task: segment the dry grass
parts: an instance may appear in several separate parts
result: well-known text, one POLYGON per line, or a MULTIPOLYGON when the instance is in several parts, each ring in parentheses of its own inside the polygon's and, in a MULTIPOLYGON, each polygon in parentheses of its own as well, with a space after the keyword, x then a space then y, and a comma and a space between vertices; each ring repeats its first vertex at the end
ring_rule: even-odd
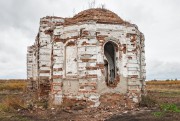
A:
POLYGON ((19 90, 17 91, 22 91, 26 88, 27 82, 24 80, 0 80, 0 91, 8 90, 10 91, 19 90))
POLYGON ((0 111, 7 111, 5 112, 9 111, 12 111, 20 109, 22 109, 26 108, 25 102, 20 96, 12 95, 14 96, 10 95, 12 96, 8 96, 1 101, 0 106, 0 111))
POLYGON ((27 81, 25 80, 0 80, 0 99, 1 97, 0 102, 0 111, 3 111, 16 110, 20 108, 23 108, 25 103, 23 101, 22 96, 19 95, 21 91, 22 92, 25 91, 27 83, 27 81), (17 92, 18 94, 17 96, 16 94, 17 92))
POLYGON ((180 81, 147 81, 146 84, 149 85, 180 85, 180 81))
POLYGON ((163 92, 161 91, 166 92, 179 92, 180 94, 180 81, 148 81, 150 82, 146 82, 147 86, 147 90, 152 91, 158 91, 163 92))
POLYGON ((160 103, 167 103, 178 104, 179 106, 180 102, 179 103, 180 99, 180 81, 150 81, 146 83, 147 85, 147 89, 146 87, 149 96, 154 99, 158 101, 160 103))

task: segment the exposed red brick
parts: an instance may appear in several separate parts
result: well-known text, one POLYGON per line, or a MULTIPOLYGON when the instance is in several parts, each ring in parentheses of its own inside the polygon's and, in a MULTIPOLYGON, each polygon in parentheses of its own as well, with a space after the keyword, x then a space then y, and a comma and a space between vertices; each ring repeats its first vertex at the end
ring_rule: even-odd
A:
POLYGON ((51 78, 55 79, 62 78, 62 75, 53 75, 53 77, 51 78))
POLYGON ((53 71, 62 71, 64 69, 60 68, 54 68, 53 71))
POLYGON ((104 64, 96 64, 96 67, 97 65, 99 69, 104 69, 104 64))
POLYGON ((96 62, 96 59, 81 59, 83 63, 84 62, 96 62))
POLYGON ((80 45, 91 45, 85 41, 80 45))
POLYGON ((98 67, 86 67, 86 70, 97 70, 98 67))
POLYGON ((66 46, 75 46, 77 44, 73 41, 69 41, 71 42, 68 42, 66 46))
POLYGON ((109 36, 106 35, 100 35, 96 36, 97 40, 104 40, 106 36, 107 37, 109 36))
POLYGON ((50 70, 41 70, 38 72, 43 73, 50 73, 50 70))

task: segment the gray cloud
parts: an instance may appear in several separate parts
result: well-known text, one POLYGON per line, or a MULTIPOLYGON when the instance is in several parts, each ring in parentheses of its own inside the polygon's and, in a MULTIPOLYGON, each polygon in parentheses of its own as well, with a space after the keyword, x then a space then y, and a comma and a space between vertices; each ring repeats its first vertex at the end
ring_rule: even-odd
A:
MULTIPOLYGON (((179 8, 180 0, 153 0, 149 1, 137 0, 123 0, 119 1, 115 0, 96 0, 96 7, 100 7, 100 4, 105 4, 106 8, 111 10, 116 13, 122 18, 138 25, 139 29, 145 34, 146 42, 147 75, 147 79, 154 79, 179 78, 180 66, 179 62, 180 58, 179 54, 180 52, 179 44, 180 44, 178 35, 180 32, 180 13, 179 15, 180 7, 179 8)), ((88 2, 93 0, 75 0, 71 1, 63 0, 0 0, 0 13, 1 17, 0 22, 0 26, 1 30, 0 35, 0 78, 26 78, 26 47, 33 44, 36 35, 38 31, 39 23, 40 18, 48 15, 52 15, 64 17, 69 17, 76 13, 88 8, 88 2)))
POLYGON ((147 77, 149 80, 156 79, 160 79, 158 80, 163 79, 180 79, 180 62, 167 62, 159 61, 155 60, 157 61, 146 62, 148 63, 147 66, 147 77))

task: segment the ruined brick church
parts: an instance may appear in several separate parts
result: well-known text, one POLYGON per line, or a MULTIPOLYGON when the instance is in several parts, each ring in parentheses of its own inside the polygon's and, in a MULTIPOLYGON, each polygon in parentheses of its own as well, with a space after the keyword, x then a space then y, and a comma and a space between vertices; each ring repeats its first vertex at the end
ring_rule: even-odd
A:
POLYGON ((62 103, 64 98, 71 98, 81 100, 88 100, 93 101, 98 105, 100 96, 107 93, 126 94, 133 102, 138 102, 145 88, 145 60, 144 39, 144 35, 139 31, 137 26, 123 20, 116 14, 106 9, 98 8, 93 8, 91 9, 85 10, 77 14, 71 18, 66 18, 51 16, 47 16, 40 19, 40 25, 38 34, 33 45, 28 47, 27 52, 27 71, 28 87, 33 90, 37 90, 40 96, 48 95, 54 105, 58 105, 62 103))

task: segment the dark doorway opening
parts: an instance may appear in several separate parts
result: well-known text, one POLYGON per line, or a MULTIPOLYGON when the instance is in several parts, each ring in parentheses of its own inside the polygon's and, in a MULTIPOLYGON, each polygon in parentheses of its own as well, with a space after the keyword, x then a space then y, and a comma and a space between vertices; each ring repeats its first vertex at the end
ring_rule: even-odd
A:
POLYGON ((115 44, 111 42, 107 42, 104 47, 104 53, 105 57, 104 61, 105 75, 105 79, 107 86, 110 86, 115 84, 116 72, 116 50, 115 46, 116 46, 115 44))

